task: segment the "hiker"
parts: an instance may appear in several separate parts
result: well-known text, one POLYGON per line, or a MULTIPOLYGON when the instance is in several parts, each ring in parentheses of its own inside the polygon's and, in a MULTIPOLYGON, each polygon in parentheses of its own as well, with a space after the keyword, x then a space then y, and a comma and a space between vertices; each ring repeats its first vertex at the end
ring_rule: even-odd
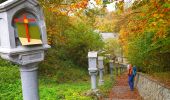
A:
POLYGON ((133 68, 132 64, 129 65, 128 74, 128 81, 130 88, 131 91, 133 91, 134 87, 134 78, 135 76, 133 74, 133 68))

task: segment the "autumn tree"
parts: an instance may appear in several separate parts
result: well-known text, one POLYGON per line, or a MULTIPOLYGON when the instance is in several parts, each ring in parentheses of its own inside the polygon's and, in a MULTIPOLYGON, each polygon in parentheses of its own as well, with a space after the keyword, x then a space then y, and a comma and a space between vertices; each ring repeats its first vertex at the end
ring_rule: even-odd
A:
MULTIPOLYGON (((48 55, 52 55, 47 57, 45 62, 43 62, 42 66, 48 66, 48 69, 53 69, 53 65, 64 66, 72 66, 87 67, 87 59, 86 57, 89 50, 97 50, 103 47, 103 43, 99 34, 94 32, 93 26, 92 26, 91 22, 93 22, 91 16, 95 16, 94 13, 86 8, 87 4, 87 0, 82 0, 70 2, 70 1, 66 2, 65 0, 54 0, 50 1, 46 0, 40 0, 41 4, 42 5, 45 12, 45 17, 47 26, 47 30, 49 42, 52 47, 50 51, 49 49, 48 55), (90 12, 90 15, 86 15, 89 14, 90 12)), ((41 67, 42 71, 46 71, 47 67, 41 67)))
POLYGON ((126 55, 128 58, 129 62, 139 66, 142 66, 143 70, 147 72, 154 71, 159 71, 163 70, 166 71, 170 70, 170 64, 168 64, 169 60, 168 58, 170 55, 170 44, 169 39, 170 41, 170 35, 169 31, 170 25, 169 21, 170 17, 170 4, 168 0, 144 0, 140 1, 136 1, 132 7, 129 11, 122 14, 122 19, 123 17, 124 22, 121 26, 120 33, 120 40, 123 45, 124 51, 126 55))

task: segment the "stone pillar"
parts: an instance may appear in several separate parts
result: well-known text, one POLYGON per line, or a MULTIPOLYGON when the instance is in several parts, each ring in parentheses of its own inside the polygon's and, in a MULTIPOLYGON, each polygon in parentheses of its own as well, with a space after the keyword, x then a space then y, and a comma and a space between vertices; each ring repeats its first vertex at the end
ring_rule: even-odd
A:
POLYGON ((115 63, 115 71, 117 77, 118 75, 118 63, 115 63))
POLYGON ((91 89, 93 90, 97 90, 97 80, 96 82, 97 71, 92 71, 94 72, 90 71, 89 70, 89 75, 91 75, 91 89))
POLYGON ((35 64, 22 65, 20 68, 21 78, 22 86, 23 100, 39 100, 39 96, 38 85, 38 78, 37 71, 38 73, 37 69, 38 71, 37 63, 33 63, 35 64))
POLYGON ((122 64, 120 64, 120 74, 122 74, 122 64))
POLYGON ((113 80, 114 77, 113 72, 113 60, 110 60, 109 63, 110 71, 111 79, 113 80))
POLYGON ((97 89, 96 78, 98 70, 97 67, 97 52, 91 51, 93 52, 88 52, 88 62, 89 66, 88 71, 89 69, 89 74, 91 77, 91 89, 94 91, 98 90, 97 89))
POLYGON ((98 58, 98 62, 99 76, 99 86, 104 84, 103 76, 104 72, 103 74, 104 71, 103 58, 104 57, 100 56, 98 58))

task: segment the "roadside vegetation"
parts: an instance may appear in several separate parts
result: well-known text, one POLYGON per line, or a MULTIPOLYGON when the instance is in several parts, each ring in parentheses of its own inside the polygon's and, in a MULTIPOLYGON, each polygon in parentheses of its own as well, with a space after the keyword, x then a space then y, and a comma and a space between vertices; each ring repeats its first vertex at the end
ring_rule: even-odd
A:
POLYGON ((125 10, 124 13, 118 14, 114 14, 116 15, 118 19, 117 24, 119 27, 114 27, 119 30, 120 35, 119 39, 123 49, 125 57, 127 57, 128 61, 134 65, 138 66, 138 71, 141 71, 150 75, 152 75, 157 79, 163 82, 163 83, 167 81, 170 82, 169 80, 170 70, 170 58, 169 60, 170 54, 170 4, 169 0, 144 0, 140 1, 136 0, 132 7, 128 9, 125 10))

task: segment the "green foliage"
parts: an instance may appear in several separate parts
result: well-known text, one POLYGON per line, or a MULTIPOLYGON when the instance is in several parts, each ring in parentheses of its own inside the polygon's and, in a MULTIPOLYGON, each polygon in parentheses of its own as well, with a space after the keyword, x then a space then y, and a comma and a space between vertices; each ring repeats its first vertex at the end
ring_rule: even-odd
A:
POLYGON ((93 31, 91 28, 82 23, 79 23, 75 24, 75 26, 70 28, 66 30, 64 34, 66 35, 67 41, 67 45, 65 47, 67 51, 67 52, 64 53, 68 56, 68 59, 72 60, 74 63, 79 65, 80 66, 87 66, 87 54, 89 50, 98 50, 103 47, 103 43, 99 34, 94 32, 93 31))
POLYGON ((120 1, 115 3, 117 4, 115 4, 116 6, 117 14, 122 14, 120 13, 124 12, 124 0, 120 1))
MULTIPOLYGON (((71 100, 91 100, 91 98, 90 97, 82 96, 84 95, 83 93, 87 91, 90 87, 90 85, 88 81, 87 72, 83 69, 76 67, 72 67, 74 66, 70 64, 69 66, 65 65, 64 64, 68 64, 68 62, 62 62, 65 67, 51 67, 56 65, 54 63, 52 60, 52 65, 50 66, 43 65, 48 68, 50 69, 48 70, 49 69, 44 70, 44 73, 41 73, 40 80, 40 94, 41 100, 56 100, 66 98, 64 99, 71 100), (66 82, 66 81, 70 83, 59 84, 57 83, 61 83, 66 82), (47 73, 46 75, 46 70, 51 72, 47 72, 48 74, 47 73)), ((22 91, 21 86, 20 75, 18 66, 13 65, 10 63, 4 60, 0 59, 0 91, 0 99, 3 100, 21 100, 22 98, 22 91)), ((41 64, 39 65, 40 67, 41 65, 41 64)), ((40 68, 41 71, 41 66, 40 68)))
MULTIPOLYGON (((91 25, 92 25, 93 19, 94 18, 87 18, 87 16, 82 16, 76 17, 79 15, 71 16, 66 16, 54 11, 54 12, 49 11, 49 9, 52 10, 57 10, 54 8, 58 8, 61 4, 61 2, 49 2, 42 0, 41 1, 41 3, 44 9, 45 14, 46 18, 48 36, 50 39, 50 41, 52 48, 48 50, 47 55, 45 61, 40 64, 40 73, 45 79, 49 81, 49 83, 54 81, 56 83, 73 82, 77 82, 81 80, 82 80, 86 81, 87 79, 88 72, 87 71, 87 52, 90 50, 97 50, 103 47, 103 43, 99 34, 94 32, 91 25)), ((57 97, 62 98, 63 96, 62 92, 60 92, 62 93, 57 97)), ((89 15, 90 17, 93 16, 93 10, 89 15)), ((66 98, 73 98, 71 97, 66 97, 67 95, 63 97, 66 98)), ((74 94, 79 98, 78 94, 74 94)))
POLYGON ((151 76, 152 77, 160 82, 165 84, 165 86, 169 86, 170 84, 169 85, 170 81, 170 73, 169 75, 170 72, 158 72, 160 73, 156 72, 154 73, 152 73, 151 76))
POLYGON ((159 1, 153 0, 154 1, 142 0, 144 1, 138 3, 133 6, 134 8, 134 12, 138 11, 139 12, 132 15, 134 16, 129 17, 131 21, 132 17, 133 19, 130 23, 136 24, 136 26, 130 27, 128 27, 131 33, 128 34, 132 34, 128 37, 128 55, 127 55, 129 62, 139 66, 142 66, 143 71, 148 73, 155 72, 168 71, 170 70, 170 66, 169 62, 170 62, 169 58, 170 54, 170 29, 169 30, 170 25, 168 24, 169 20, 168 16, 169 16, 167 9, 169 9, 169 6, 166 0, 165 1, 157 0, 159 1), (134 30, 136 29, 133 27, 138 27, 138 29, 134 30), (139 25, 142 24, 142 27, 139 25), (145 16, 142 15, 144 14, 145 16))
POLYGON ((40 70, 40 74, 45 77, 47 77, 47 79, 51 77, 53 77, 52 80, 54 80, 58 83, 68 82, 69 81, 71 82, 81 80, 88 80, 86 79, 88 74, 87 69, 86 69, 82 67, 76 66, 73 62, 69 60, 64 60, 68 58, 59 58, 64 55, 63 53, 62 55, 60 51, 60 57, 59 55, 56 51, 56 49, 52 48, 50 48, 52 49, 47 52, 47 55, 54 55, 52 56, 46 56, 46 60, 42 62, 39 66, 42 66, 38 69, 40 70))
POLYGON ((52 57, 47 59, 46 62, 48 62, 48 60, 52 60, 53 58, 54 62, 56 60, 67 61, 74 64, 79 65, 81 67, 86 67, 87 65, 87 54, 89 50, 98 50, 103 47, 103 43, 99 34, 94 32, 93 31, 90 27, 87 26, 83 23, 79 23, 78 21, 78 23, 72 26, 73 27, 67 27, 69 28, 65 29, 63 33, 62 33, 65 40, 62 42, 59 40, 55 39, 55 44, 52 45, 52 47, 51 51, 48 52, 54 56, 52 57))
MULTIPOLYGON (((91 97, 84 96, 84 92, 91 88, 90 87, 89 81, 85 81, 79 80, 79 82, 76 81, 62 84, 59 84, 56 82, 57 78, 53 76, 46 77, 42 76, 40 76, 40 85, 39 83, 40 89, 40 94, 41 100, 60 100, 64 99, 69 100, 92 100, 91 97)), ((22 100, 22 93, 20 77, 19 68, 8 63, 4 61, 5 62, 0 62, 0 100, 22 100)), ((80 79, 78 75, 73 77, 80 79)), ((71 71, 74 72, 76 71, 71 71)), ((63 79, 63 76, 62 77, 63 79)))
POLYGON ((105 48, 106 51, 109 55, 110 53, 112 57, 113 55, 113 58, 117 57, 121 55, 121 47, 118 41, 118 39, 109 39, 106 41, 105 48))
MULTIPOLYGON (((110 76, 110 74, 108 74, 104 76, 104 85, 103 85, 99 87, 100 91, 102 94, 104 98, 110 97, 109 96, 110 90, 111 90, 114 83, 115 82, 111 81, 110 76)), ((114 79, 116 78, 115 76, 114 79)))
POLYGON ((19 73, 18 67, 13 65, 10 63, 4 60, 0 59, 0 99, 3 100, 13 100, 11 99, 20 100, 22 98, 21 85, 19 73))
POLYGON ((137 9, 142 6, 146 4, 147 2, 148 4, 150 0, 144 0, 140 1, 136 0, 135 1, 133 4, 132 9, 137 9))
POLYGON ((126 55, 128 59, 129 62, 142 68, 142 71, 149 73, 155 72, 168 71, 170 70, 170 64, 167 62, 170 62, 169 58, 170 54, 170 35, 169 27, 170 29, 169 18, 170 20, 169 14, 170 16, 169 9, 169 2, 165 0, 154 0, 150 1, 148 0, 144 0, 140 2, 136 1, 132 8, 133 8, 132 13, 126 15, 127 17, 125 23, 122 28, 124 28, 124 33, 122 30, 121 34, 121 38, 123 38, 123 43, 126 48, 127 53, 126 55))
POLYGON ((94 32, 90 26, 88 26, 81 22, 78 22, 73 25, 66 28, 61 35, 62 35, 63 40, 61 40, 58 36, 54 37, 54 41, 50 50, 48 50, 46 58, 44 62, 42 63, 41 64, 40 72, 45 75, 56 75, 56 76, 59 82, 60 80, 61 82, 70 80, 75 79, 74 76, 80 77, 82 79, 84 74, 85 77, 86 75, 86 73, 84 73, 88 70, 84 68, 87 68, 87 54, 89 50, 99 50, 102 46, 103 48, 103 43, 99 34, 94 32), (64 76, 65 76, 65 78, 61 78, 64 76), (81 67, 83 68, 78 68, 81 67), (74 69, 73 71, 71 70, 74 69))
MULTIPOLYGON (((63 76, 69 77, 71 77, 65 80, 67 80, 72 78, 72 76, 77 76, 75 75, 82 77, 80 73, 81 68, 80 69, 76 66, 87 68, 87 54, 89 50, 98 50, 103 47, 103 43, 99 34, 94 32, 92 26, 93 18, 89 18, 92 16, 94 16, 94 12, 93 11, 89 11, 89 17, 85 15, 83 14, 77 13, 81 15, 70 16, 64 15, 63 15, 59 13, 54 11, 54 12, 49 11, 49 9, 52 10, 56 10, 57 7, 59 9, 62 4, 62 2, 48 2, 44 0, 40 0, 45 12, 47 27, 48 37, 50 41, 52 48, 48 51, 46 59, 41 65, 42 66, 40 70, 41 72, 42 73, 50 75, 53 75, 60 74, 56 76, 60 79, 59 76, 63 76), (71 68, 75 67, 74 70, 79 70, 77 73, 69 71, 71 68), (67 75, 66 73, 69 73, 68 76, 67 75)), ((77 0, 72 0, 75 1, 79 1, 77 0)))
POLYGON ((40 86, 40 94, 41 100, 64 100, 62 99, 69 100, 91 100, 91 98, 89 97, 84 96, 84 94, 83 93, 87 91, 90 87, 90 84, 86 82, 75 83, 71 83, 57 84, 57 85, 54 83, 46 84, 46 82, 44 81, 40 82, 44 85, 40 86))

